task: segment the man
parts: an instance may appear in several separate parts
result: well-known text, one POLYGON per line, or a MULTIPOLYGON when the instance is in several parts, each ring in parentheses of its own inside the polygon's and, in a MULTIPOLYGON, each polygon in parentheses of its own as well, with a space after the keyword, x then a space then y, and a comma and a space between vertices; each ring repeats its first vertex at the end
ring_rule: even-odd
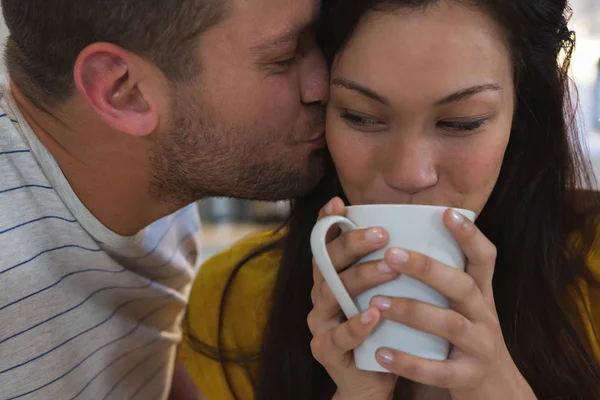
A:
POLYGON ((1 0, 1 5, 10 34, 5 55, 9 77, 2 89, 0 107, 0 399, 165 399, 172 384, 178 389, 178 378, 171 382, 180 323, 190 283, 199 262, 199 219, 193 202, 206 196, 231 196, 249 199, 277 200, 299 195, 313 187, 322 174, 323 104, 327 95, 326 67, 311 32, 320 6, 315 0, 110 0, 96 1, 58 0, 1 0))

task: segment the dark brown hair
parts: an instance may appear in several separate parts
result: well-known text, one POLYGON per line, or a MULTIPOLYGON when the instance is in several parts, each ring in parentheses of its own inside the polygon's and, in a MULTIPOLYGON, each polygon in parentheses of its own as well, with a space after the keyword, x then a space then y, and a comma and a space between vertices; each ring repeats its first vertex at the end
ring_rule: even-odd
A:
MULTIPOLYGON (((513 359, 539 399, 567 399, 600 400, 600 366, 569 318, 564 306, 566 290, 578 277, 591 278, 586 258, 595 242, 600 200, 598 192, 580 189, 594 187, 594 178, 579 145, 570 96, 568 74, 570 58, 574 45, 574 34, 568 28, 569 8, 566 0, 473 0, 460 2, 485 10, 504 27, 511 44, 517 101, 512 131, 498 183, 476 223, 480 229, 497 247, 498 255, 493 285, 498 314, 507 346, 513 359)), ((331 398, 336 388, 325 370, 313 359, 310 348, 311 334, 305 321, 312 308, 310 293, 313 285, 309 237, 320 208, 334 196, 345 197, 329 158, 325 176, 317 188, 305 197, 294 200, 286 238, 261 351, 257 358, 261 362, 255 388, 257 400, 297 400, 331 398)), ((437 0, 330 0, 325 6, 321 38, 330 63, 346 42, 365 13, 375 10, 384 11, 401 7, 424 7, 436 4, 437 0)), ((243 260, 234 271, 224 291, 221 312, 221 331, 226 313, 225 305, 231 283, 248 260, 243 260)), ((229 363, 237 363, 236 357, 225 357, 221 344, 217 351, 227 380, 229 363)))
POLYGON ((70 0, 2 0, 1 5, 5 21, 10 33, 5 53, 5 59, 9 75, 28 99, 38 106, 47 106, 65 100, 74 91, 73 68, 78 55, 87 46, 95 42, 110 42, 145 57, 159 67, 169 79, 176 81, 185 79, 197 73, 198 61, 195 53, 199 35, 220 21, 225 15, 228 2, 224 0, 96 0, 92 1, 70 0))

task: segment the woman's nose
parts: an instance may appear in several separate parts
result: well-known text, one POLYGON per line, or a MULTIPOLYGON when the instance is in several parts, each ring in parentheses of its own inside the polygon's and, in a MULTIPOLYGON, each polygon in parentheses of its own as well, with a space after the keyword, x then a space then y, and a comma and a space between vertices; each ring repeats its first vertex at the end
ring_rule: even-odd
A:
POLYGON ((397 141, 393 146, 387 146, 386 155, 383 159, 385 164, 383 167, 383 173, 386 184, 396 190, 410 194, 413 194, 424 190, 436 185, 438 181, 438 174, 436 170, 435 149, 434 150, 435 143, 431 143, 425 140, 404 140, 397 141))

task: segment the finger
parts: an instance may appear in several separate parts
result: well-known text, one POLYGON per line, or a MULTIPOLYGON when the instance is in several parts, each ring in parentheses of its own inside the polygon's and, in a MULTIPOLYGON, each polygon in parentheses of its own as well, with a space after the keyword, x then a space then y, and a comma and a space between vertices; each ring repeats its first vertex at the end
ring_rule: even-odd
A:
POLYGON ((385 259, 389 266, 401 274, 409 276, 423 283, 447 297, 451 303, 452 308, 473 322, 479 321, 488 317, 488 307, 484 301, 482 293, 472 276, 458 269, 448 266, 419 253, 406 251, 401 249, 392 248, 385 254, 385 259))
POLYGON ((378 310, 374 308, 369 308, 353 318, 345 322, 338 325, 332 329, 316 334, 311 342, 311 348, 314 358, 323 365, 329 368, 334 368, 347 367, 347 365, 340 365, 340 362, 347 358, 349 352, 361 345, 371 332, 380 320, 380 314, 378 310))
POLYGON ((331 331, 331 343, 339 352, 346 352, 354 350, 357 347, 366 339, 379 320, 381 315, 378 309, 370 307, 365 311, 346 322, 339 325, 331 331))
POLYGON ((430 360, 417 357, 387 348, 381 348, 376 353, 376 358, 380 364, 391 372, 415 382, 430 386, 451 389, 471 386, 480 380, 480 369, 474 364, 451 360, 441 361, 430 360))
MULTIPOLYGON (((331 200, 323 207, 321 209, 318 216, 318 221, 328 216, 336 215, 345 216, 346 214, 346 209, 343 200, 338 197, 335 197, 331 200)), ((337 237, 340 233, 340 229, 336 226, 333 226, 329 231, 326 236, 326 243, 328 243, 337 237)))
POLYGON ((314 259, 312 263, 313 277, 313 287, 311 293, 311 298, 313 306, 315 305, 320 293, 321 289, 324 279, 318 268, 314 259))
POLYGON ((395 321, 420 331, 444 338, 467 354, 476 355, 494 354, 493 343, 481 334, 475 325, 462 315, 454 310, 442 308, 423 302, 406 298, 390 298, 379 296, 371 299, 371 306, 375 307, 380 310, 383 319, 395 321))
POLYGON ((382 248, 387 244, 388 238, 387 232, 383 228, 376 227, 367 229, 358 229, 343 233, 338 237, 328 244, 327 249, 331 260, 336 270, 340 271, 357 262, 362 258, 382 248))
POLYGON ((346 322, 341 311, 337 316, 325 318, 320 314, 318 309, 315 306, 309 313, 307 317, 307 323, 310 331, 313 336, 317 336, 333 329, 339 325, 346 322))
MULTIPOLYGON (((338 197, 336 197, 331 200, 323 207, 321 209, 318 216, 318 220, 319 220, 331 215, 339 215, 344 216, 346 213, 344 202, 338 197)), ((323 279, 316 266, 313 259, 313 281, 315 286, 318 291, 323 279)), ((326 236, 326 243, 328 243, 335 239, 339 235, 341 231, 337 226, 333 226, 328 232, 326 236)), ((314 305, 314 298, 313 303, 314 305)))
POLYGON ((444 214, 444 222, 446 226, 460 246, 467 259, 467 265, 466 272, 471 275, 486 297, 493 297, 492 288, 492 281, 494 273, 497 253, 496 247, 486 238, 473 222, 454 210, 449 209, 444 214))
MULTIPOLYGON (((339 271, 345 269, 349 266, 357 262, 362 258, 371 253, 382 248, 387 244, 388 236, 387 232, 380 228, 364 229, 351 231, 343 234, 328 245, 327 247, 333 266, 339 271)), ((315 261, 313 258, 313 282, 314 294, 319 293, 323 284, 323 278, 315 261)), ((313 305, 315 304, 316 298, 312 295, 313 305)))
MULTIPOLYGON (((351 297, 355 297, 364 292, 370 289, 397 278, 398 274, 383 261, 371 261, 354 266, 339 274, 341 281, 351 297)), ((315 286, 312 294, 314 307, 318 315, 325 319, 338 315, 342 311, 335 296, 326 282, 322 282, 318 290, 315 286)))

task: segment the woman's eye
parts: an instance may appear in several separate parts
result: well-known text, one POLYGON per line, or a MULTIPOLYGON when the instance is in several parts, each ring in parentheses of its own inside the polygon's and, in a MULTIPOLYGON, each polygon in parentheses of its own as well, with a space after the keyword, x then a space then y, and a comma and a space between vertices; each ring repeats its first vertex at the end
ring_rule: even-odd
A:
POLYGON ((382 124, 382 122, 375 118, 346 111, 341 114, 341 118, 353 125, 364 127, 372 127, 377 126, 382 124))
POLYGON ((472 133, 476 131, 484 125, 487 119, 481 119, 474 121, 442 121, 438 122, 438 126, 446 130, 450 131, 459 132, 472 133))

